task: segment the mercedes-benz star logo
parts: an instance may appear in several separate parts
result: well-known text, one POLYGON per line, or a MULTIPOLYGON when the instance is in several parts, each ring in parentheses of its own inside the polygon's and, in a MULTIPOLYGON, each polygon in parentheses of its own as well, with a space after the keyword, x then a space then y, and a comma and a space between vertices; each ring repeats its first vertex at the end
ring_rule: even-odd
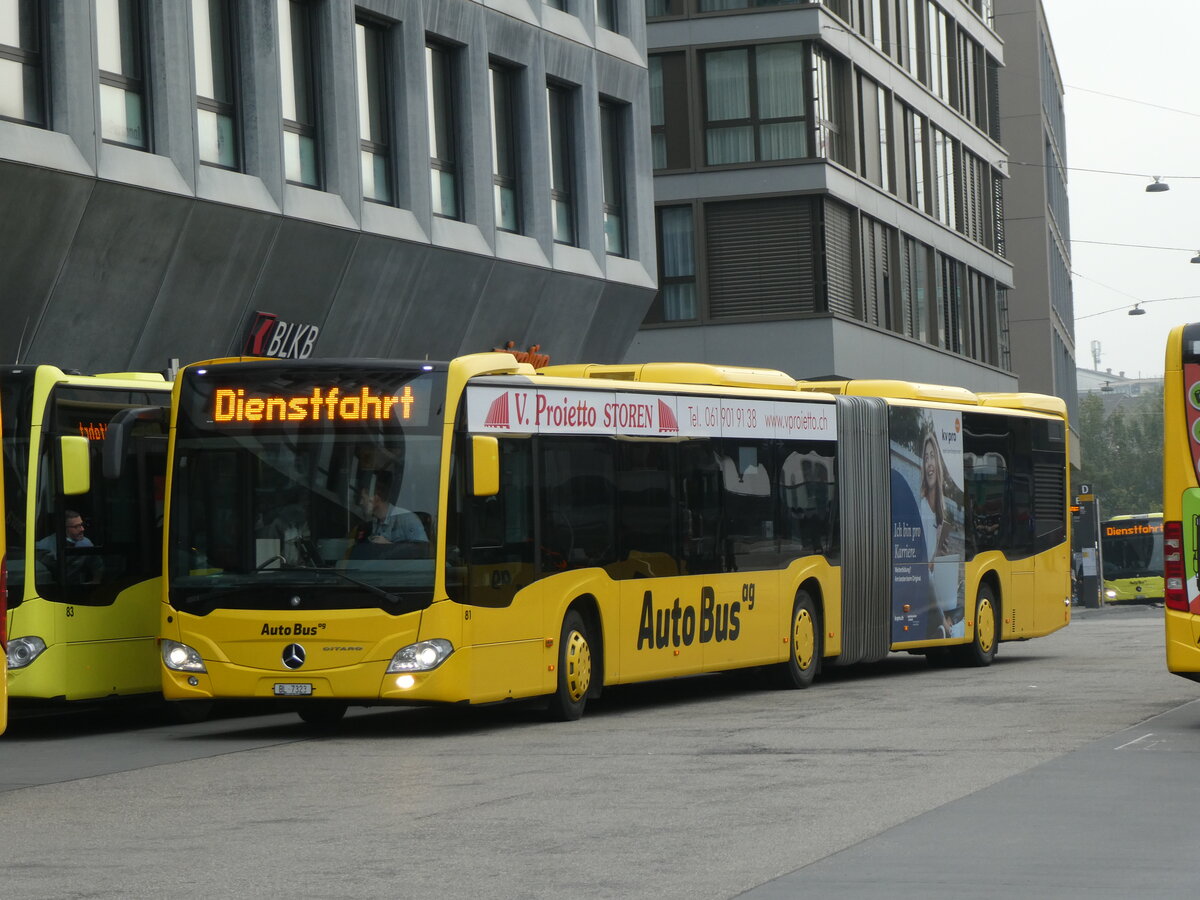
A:
POLYGON ((297 669, 305 663, 306 654, 302 645, 295 643, 286 646, 282 653, 282 661, 285 666, 290 669, 297 669))

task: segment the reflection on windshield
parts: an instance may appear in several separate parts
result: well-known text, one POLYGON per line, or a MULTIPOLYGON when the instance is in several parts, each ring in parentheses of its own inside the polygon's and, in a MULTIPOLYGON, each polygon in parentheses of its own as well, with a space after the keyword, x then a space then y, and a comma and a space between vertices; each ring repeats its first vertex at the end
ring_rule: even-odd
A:
MULTIPOLYGON (((173 491, 171 565, 172 602, 186 602, 190 596, 220 603, 216 591, 235 597, 246 585, 258 588, 313 585, 357 593, 361 607, 380 603, 367 586, 432 597, 434 543, 440 440, 437 435, 363 431, 267 433, 186 438, 179 441, 173 491)), ((253 598, 238 597, 236 606, 253 603, 253 598)))

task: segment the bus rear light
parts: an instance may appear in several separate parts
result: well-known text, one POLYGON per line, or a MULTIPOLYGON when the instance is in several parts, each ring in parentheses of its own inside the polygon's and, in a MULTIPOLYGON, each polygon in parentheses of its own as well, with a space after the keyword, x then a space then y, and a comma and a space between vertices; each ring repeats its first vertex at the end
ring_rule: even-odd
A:
POLYGON ((1189 605, 1186 587, 1186 575, 1184 564, 1182 522, 1176 521, 1164 521, 1164 602, 1167 609, 1182 611, 1189 611, 1189 605))

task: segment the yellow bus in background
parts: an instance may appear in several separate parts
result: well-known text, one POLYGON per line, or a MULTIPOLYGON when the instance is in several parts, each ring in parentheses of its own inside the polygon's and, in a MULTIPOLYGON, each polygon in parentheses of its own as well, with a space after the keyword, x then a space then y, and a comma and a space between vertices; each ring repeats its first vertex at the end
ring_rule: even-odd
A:
POLYGON ((161 573, 161 530, 166 455, 165 408, 170 402, 170 384, 159 374, 129 373, 90 376, 42 365, 9 367, 0 372, 0 406, 3 412, 3 463, 7 530, 6 553, 8 566, 7 657, 9 698, 13 702, 74 701, 160 692, 156 640, 161 573))
POLYGON ((1100 523, 1101 555, 1105 599, 1108 603, 1128 601, 1151 602, 1163 601, 1163 518, 1161 513, 1117 516, 1100 523))
POLYGON ((1164 375, 1164 443, 1163 498, 1164 588, 1166 660, 1169 671, 1195 681, 1200 681, 1200 567, 1197 560, 1200 543, 1200 388, 1200 322, 1175 327, 1168 336, 1164 375))
POLYGON ((988 665, 1001 642, 1048 634, 1070 622, 1066 417, 1061 399, 1029 394, 974 394, 962 389, 898 382, 799 383, 782 372, 691 364, 533 367, 493 352, 444 362, 227 360, 189 366, 175 380, 168 493, 167 569, 161 619, 163 690, 167 699, 277 698, 311 722, 335 722, 349 704, 489 703, 543 697, 557 719, 574 719, 606 686, 742 668, 763 668, 782 686, 807 687, 821 667, 877 660, 896 650, 926 654, 934 664, 988 665))

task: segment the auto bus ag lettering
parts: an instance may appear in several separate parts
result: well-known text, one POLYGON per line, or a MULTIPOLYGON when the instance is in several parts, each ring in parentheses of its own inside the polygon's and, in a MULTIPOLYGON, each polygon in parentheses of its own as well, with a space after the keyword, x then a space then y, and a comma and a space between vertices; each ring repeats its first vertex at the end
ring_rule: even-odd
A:
POLYGON ((700 592, 699 605, 683 604, 678 597, 668 606, 656 608, 651 590, 645 591, 641 611, 637 645, 637 650, 689 646, 697 641, 701 644, 737 640, 741 632, 740 614, 742 610, 742 601, 718 602, 712 586, 703 586, 700 592))
POLYGON ((316 636, 319 630, 325 629, 326 623, 317 623, 310 626, 299 623, 288 625, 272 625, 268 623, 263 623, 259 636, 316 636))

